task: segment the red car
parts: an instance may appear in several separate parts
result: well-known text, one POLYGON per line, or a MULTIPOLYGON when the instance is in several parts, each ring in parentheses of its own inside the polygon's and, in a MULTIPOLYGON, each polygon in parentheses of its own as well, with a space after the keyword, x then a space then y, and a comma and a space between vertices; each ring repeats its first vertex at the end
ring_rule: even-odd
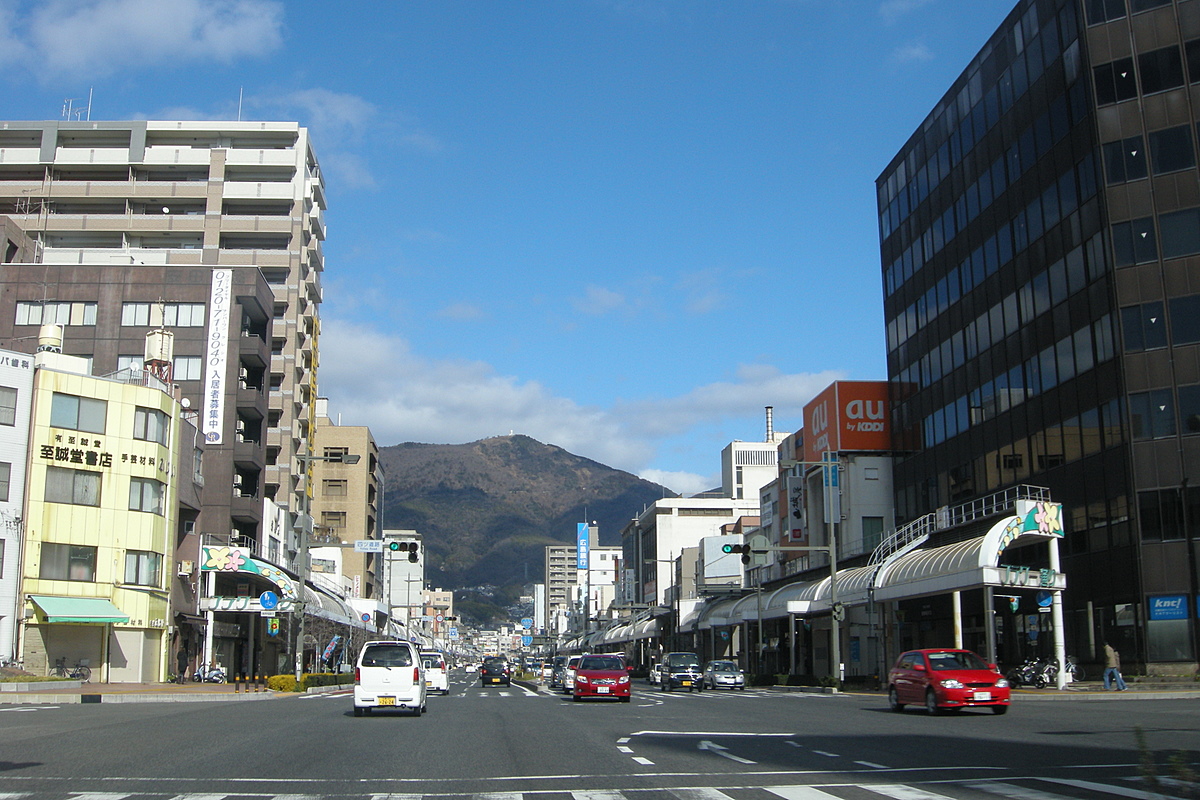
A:
POLYGON ((908 704, 923 704, 930 715, 936 715, 943 709, 959 709, 969 707, 990 707, 994 714, 1005 714, 1010 704, 1010 685, 994 664, 989 664, 972 651, 957 649, 935 649, 910 650, 899 657, 888 675, 888 700, 891 711, 900 712, 908 704))
POLYGON ((587 697, 604 697, 615 698, 623 702, 630 702, 630 683, 629 672, 622 657, 618 655, 586 655, 581 658, 575 672, 574 683, 570 690, 574 700, 579 701, 587 697))

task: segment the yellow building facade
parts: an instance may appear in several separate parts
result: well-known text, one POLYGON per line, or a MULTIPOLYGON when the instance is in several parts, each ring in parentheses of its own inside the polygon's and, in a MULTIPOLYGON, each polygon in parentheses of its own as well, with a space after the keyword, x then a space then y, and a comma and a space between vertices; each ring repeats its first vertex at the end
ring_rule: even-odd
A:
MULTIPOLYGON (((172 563, 180 405, 161 383, 141 371, 102 378, 44 367, 36 370, 26 515, 27 525, 22 571, 25 611, 21 645, 26 668, 45 675, 87 664, 93 682, 158 682, 168 676, 169 581, 175 570, 172 563)), ((79 360, 58 356, 62 364, 79 360)))

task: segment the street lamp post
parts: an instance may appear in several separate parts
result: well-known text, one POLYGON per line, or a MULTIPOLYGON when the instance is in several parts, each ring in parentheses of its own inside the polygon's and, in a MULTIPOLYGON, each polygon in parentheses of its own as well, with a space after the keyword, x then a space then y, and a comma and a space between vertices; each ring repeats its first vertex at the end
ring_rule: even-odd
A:
POLYGON ((304 465, 305 481, 305 489, 301 499, 299 534, 300 538, 297 558, 298 562, 297 569, 300 579, 296 610, 298 615, 296 648, 294 653, 295 663, 295 677, 298 687, 302 680, 305 627, 305 589, 308 571, 309 531, 312 527, 311 506, 310 493, 312 489, 308 476, 310 463, 316 462, 339 463, 350 465, 357 464, 362 456, 356 454, 340 453, 332 456, 318 456, 306 454, 297 454, 296 458, 304 465))

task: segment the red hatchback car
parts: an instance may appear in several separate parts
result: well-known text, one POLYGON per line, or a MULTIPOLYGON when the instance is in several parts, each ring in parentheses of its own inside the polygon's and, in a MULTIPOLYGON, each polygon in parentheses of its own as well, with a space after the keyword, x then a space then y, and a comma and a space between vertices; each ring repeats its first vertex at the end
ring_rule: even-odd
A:
POLYGON ((630 702, 630 683, 629 674, 623 658, 618 655, 586 655, 581 658, 575 672, 574 684, 571 688, 571 694, 576 702, 588 697, 606 697, 618 699, 622 702, 630 702))
POLYGON ((922 704, 932 716, 944 709, 958 709, 968 707, 990 707, 994 714, 1005 714, 1010 704, 1010 685, 994 664, 989 664, 972 651, 956 649, 923 649, 905 652, 897 660, 888 677, 888 700, 891 711, 900 712, 908 704, 922 704))

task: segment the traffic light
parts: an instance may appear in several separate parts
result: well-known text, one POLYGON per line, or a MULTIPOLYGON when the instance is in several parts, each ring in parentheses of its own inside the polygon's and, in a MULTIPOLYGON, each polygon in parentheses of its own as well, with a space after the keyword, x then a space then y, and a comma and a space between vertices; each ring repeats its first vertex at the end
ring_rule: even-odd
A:
POLYGON ((417 563, 419 559, 419 546, 417 542, 411 542, 389 541, 388 548, 391 552, 402 553, 407 552, 409 561, 413 563, 417 563))
POLYGON ((741 560, 743 564, 749 564, 751 555, 751 550, 749 544, 724 544, 721 551, 726 554, 741 554, 741 560))

